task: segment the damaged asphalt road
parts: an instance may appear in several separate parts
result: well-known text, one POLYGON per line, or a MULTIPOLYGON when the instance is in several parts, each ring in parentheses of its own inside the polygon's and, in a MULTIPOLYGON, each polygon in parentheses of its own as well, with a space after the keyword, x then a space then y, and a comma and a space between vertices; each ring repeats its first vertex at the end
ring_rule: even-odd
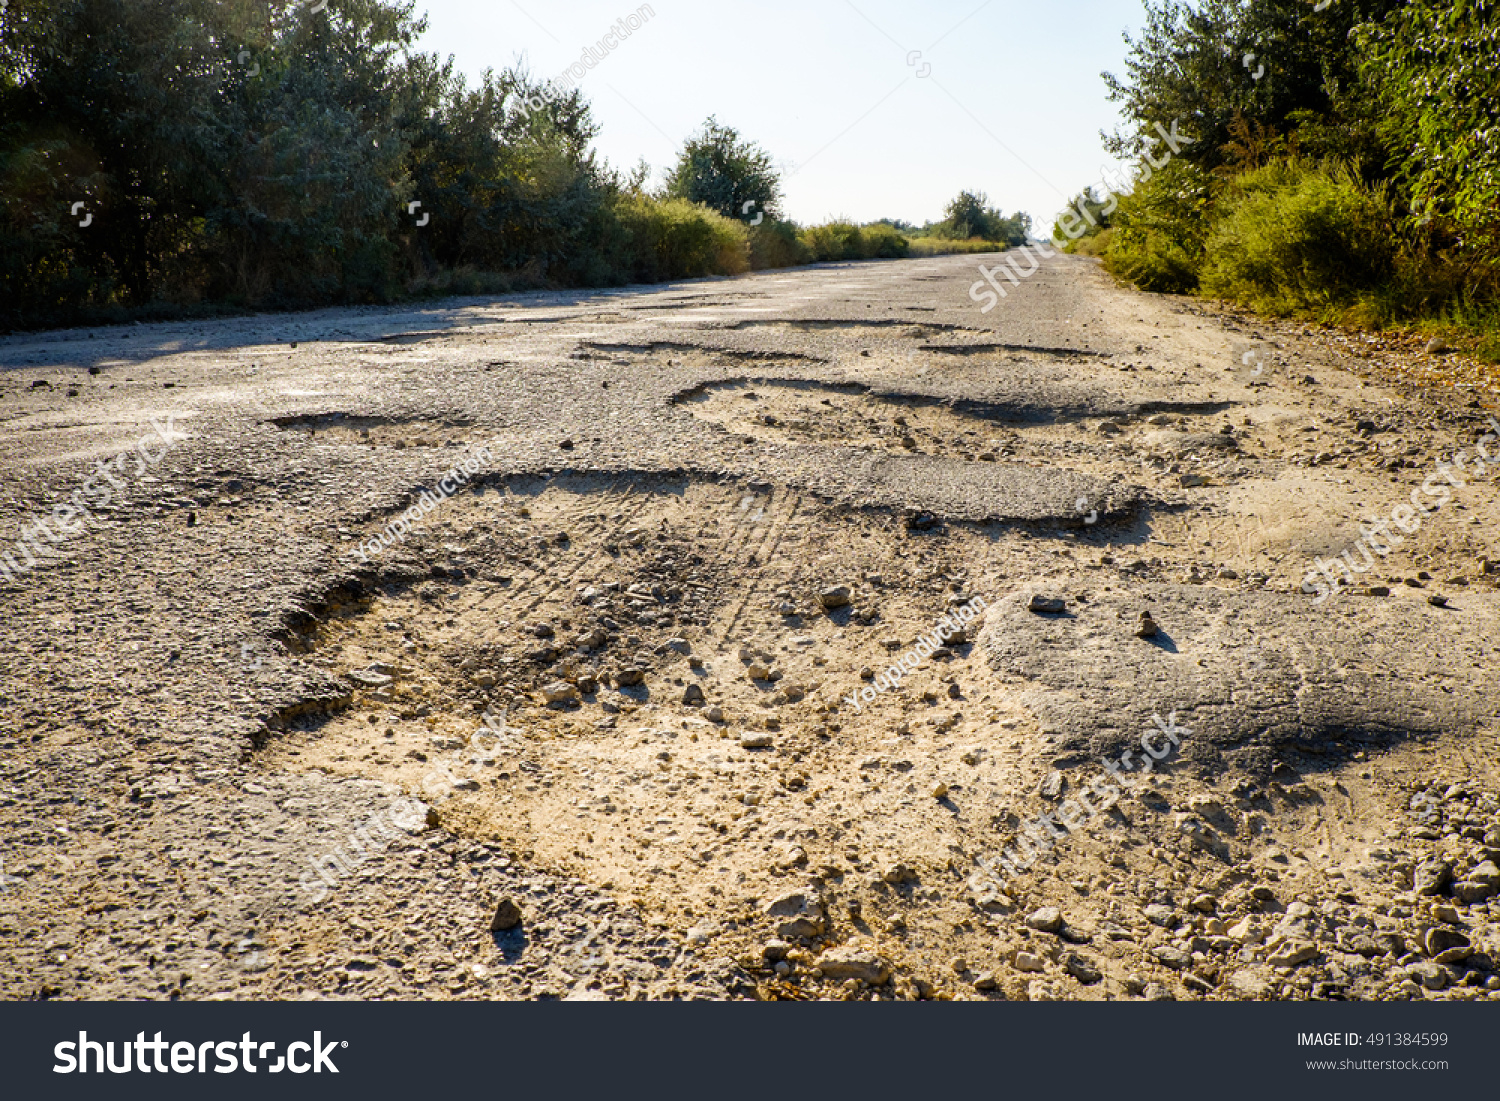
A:
POLYGON ((1409 390, 1316 333, 1117 288, 1089 261, 1058 257, 985 316, 968 300, 974 257, 835 265, 654 287, 13 336, 0 340, 0 555, 91 475, 169 417, 176 438, 38 567, 0 581, 0 954, 7 998, 1133 998, 1496 997, 1496 794, 1496 477, 1477 476, 1324 604, 1301 587, 1316 558, 1334 559, 1485 429, 1490 411, 1471 393, 1409 390), (974 870, 1169 712, 1191 732, 1145 793, 1071 837, 1023 876, 978 892, 974 870), (983 619, 858 713, 841 704, 954 607, 980 596, 983 619), (483 446, 494 460, 369 563, 355 553, 483 446), (370 831, 372 819, 415 798, 411 827, 370 831), (1469 947, 1427 951, 1435 924, 1469 947), (1063 601, 1060 614, 1031 611, 1036 596, 1063 601))

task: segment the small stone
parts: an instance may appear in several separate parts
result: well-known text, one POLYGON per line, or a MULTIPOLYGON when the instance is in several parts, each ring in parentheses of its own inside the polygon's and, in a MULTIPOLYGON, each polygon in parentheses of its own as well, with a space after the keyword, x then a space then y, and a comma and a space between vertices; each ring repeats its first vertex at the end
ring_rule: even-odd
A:
POLYGON ((1500 889, 1493 884, 1468 881, 1460 881, 1452 885, 1452 892, 1459 901, 1467 905, 1472 905, 1486 901, 1500 893, 1500 889))
POLYGON ((1413 888, 1419 895, 1430 896, 1440 895, 1451 880, 1452 874, 1452 865, 1445 861, 1431 860, 1419 865, 1413 874, 1413 888))
POLYGON ((896 885, 916 879, 916 874, 909 866, 899 862, 887 867, 882 873, 881 879, 888 884, 896 885))
POLYGON ((770 679, 771 671, 764 663, 757 661, 751 664, 747 669, 747 675, 750 680, 755 681, 765 681, 770 679))
POLYGON ((970 766, 977 766, 981 760, 982 750, 980 747, 966 747, 962 753, 960 758, 963 763, 970 766))
POLYGON ((1142 995, 1147 1001, 1159 1002, 1164 1001, 1175 1001, 1175 996, 1171 989, 1162 984, 1153 982, 1146 985, 1142 995))
POLYGON ((1429 605, 1440 608, 1447 607, 1449 602, 1447 597, 1441 594, 1433 593, 1427 599, 1429 605))
POLYGON ((792 945, 780 939, 773 939, 766 942, 762 947, 762 956, 768 963, 775 963, 785 959, 787 955, 792 949, 792 945))
POLYGON ((1151 954, 1159 963, 1175 970, 1182 970, 1191 966, 1192 958, 1188 953, 1173 945, 1163 945, 1152 949, 1151 954))
POLYGON ((1453 963, 1467 958, 1474 952, 1469 937, 1459 931, 1440 926, 1429 929, 1423 940, 1423 951, 1439 963, 1453 963))
POLYGON ((721 723, 724 721, 724 713, 721 707, 716 705, 706 709, 705 716, 710 722, 721 723))
POLYGON ((1201 475, 1189 473, 1190 474, 1182 474, 1179 479, 1180 485, 1184 488, 1195 488, 1207 485, 1207 479, 1201 475))
MULTIPOLYGON (((1500 886, 1500 868, 1494 860, 1486 860, 1475 867, 1467 876, 1468 880, 1483 884, 1495 886, 1500 886)), ((1489 834, 1486 834, 1486 843, 1488 843, 1489 834)))
POLYGON ((823 608, 831 610, 847 606, 851 601, 851 589, 845 585, 837 585, 825 588, 817 594, 818 603, 823 608))
POLYGON ((757 732, 743 734, 739 741, 741 748, 751 749, 770 748, 773 744, 773 738, 770 733, 757 732))
POLYGON ((1409 967, 1407 972, 1409 976, 1428 990, 1440 991, 1446 988, 1451 982, 1451 974, 1437 962, 1425 961, 1409 967))
POLYGON ((1174 908, 1168 905, 1160 904, 1154 904, 1146 906, 1142 912, 1144 917, 1153 924, 1165 929, 1173 928, 1180 920, 1174 908))
POLYGON ((1102 973, 1092 960, 1085 956, 1075 953, 1069 955, 1064 964, 1064 970, 1084 985, 1091 985, 1098 982, 1103 978, 1102 973))
POLYGON ((1427 354, 1434 355, 1442 355, 1449 354, 1452 350, 1451 346, 1441 338, 1435 337, 1427 343, 1424 350, 1427 354))
POLYGON ((1039 594, 1033 594, 1028 604, 1028 611, 1039 614, 1060 614, 1066 612, 1066 601, 1061 598, 1043 596, 1039 594))
POLYGON ((701 687, 696 684, 690 684, 685 687, 683 698, 684 705, 694 705, 701 704, 705 701, 705 696, 701 687))
POLYGON ((1251 945, 1258 944, 1263 940, 1265 935, 1253 918, 1247 916, 1228 928, 1225 935, 1231 939, 1243 945, 1251 945))
POLYGON ((1041 797, 1050 800, 1056 800, 1062 795, 1065 785, 1065 780, 1061 771, 1053 770, 1044 777, 1039 787, 1039 793, 1041 797))
POLYGON ((948 795, 949 789, 946 783, 938 781, 931 790, 931 797, 940 800, 944 798, 948 795))
POLYGON ((889 964, 871 950, 862 947, 845 945, 829 949, 817 958, 817 964, 825 978, 837 981, 851 979, 876 986, 884 984, 890 978, 891 970, 889 964))
POLYGON ((1269 949, 1266 960, 1270 965, 1283 968, 1291 968, 1315 958, 1318 954, 1317 946, 1307 941, 1292 939, 1275 944, 1269 949))
POLYGON ((983 992, 989 992, 998 988, 998 981, 993 972, 987 971, 977 975, 973 982, 973 987, 976 991, 983 992))
POLYGON ((491 932, 504 932, 522 924, 522 913, 516 903, 509 898, 503 898, 498 904, 490 925, 491 932))
POLYGON ((615 680, 617 685, 623 687, 639 686, 644 683, 645 676, 644 671, 637 667, 632 666, 621 669, 615 673, 615 680))
POLYGON ((1013 965, 1016 970, 1029 973, 1038 973, 1044 971, 1045 967, 1041 959, 1031 953, 1024 951, 1017 951, 1013 959, 1013 965))
POLYGON ((580 696, 577 686, 561 681, 546 685, 542 690, 545 699, 548 704, 555 704, 566 703, 578 700, 580 696))
POLYGON ((1029 915, 1025 920, 1027 926, 1040 932, 1055 933, 1062 929, 1064 922, 1063 914, 1059 908, 1050 906, 1040 908, 1029 915))
POLYGON ((765 911, 768 916, 778 921, 777 932, 779 937, 786 938, 815 937, 824 931, 826 924, 821 896, 811 889, 805 889, 786 894, 768 904, 765 911))
POLYGON ((1149 611, 1143 611, 1140 615, 1135 631, 1136 637, 1144 639, 1155 637, 1159 629, 1149 611))

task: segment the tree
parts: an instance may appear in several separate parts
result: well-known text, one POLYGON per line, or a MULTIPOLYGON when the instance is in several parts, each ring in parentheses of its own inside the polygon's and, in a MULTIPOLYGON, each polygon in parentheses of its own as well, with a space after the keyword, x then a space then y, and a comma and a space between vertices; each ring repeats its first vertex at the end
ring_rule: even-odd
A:
POLYGON ((704 204, 728 217, 752 222, 761 213, 773 219, 780 218, 782 194, 780 180, 770 155, 755 144, 742 139, 736 130, 719 123, 710 115, 701 131, 689 138, 665 187, 666 196, 704 204))
POLYGON ((964 190, 946 205, 944 220, 934 227, 934 232, 939 236, 960 240, 975 238, 1018 246, 1027 241, 1032 222, 1029 215, 1021 212, 1008 218, 998 209, 988 205, 988 199, 985 193, 964 190))

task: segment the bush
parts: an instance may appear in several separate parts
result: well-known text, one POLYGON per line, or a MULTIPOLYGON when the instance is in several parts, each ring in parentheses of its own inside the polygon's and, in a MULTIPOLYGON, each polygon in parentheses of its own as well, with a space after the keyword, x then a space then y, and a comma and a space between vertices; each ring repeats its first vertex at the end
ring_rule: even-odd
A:
POLYGON ((1146 290, 1168 293, 1189 293, 1197 289, 1209 214, 1217 184, 1212 176, 1179 158, 1139 180, 1128 194, 1122 195, 1113 219, 1113 231, 1103 258, 1108 271, 1146 290))
POLYGON ((789 267, 806 263, 811 259, 811 253, 799 238, 797 227, 793 223, 781 221, 771 221, 749 228, 750 263, 752 270, 760 270, 789 267))
POLYGON ((625 231, 626 253, 623 266, 632 281, 651 282, 716 274, 739 274, 750 270, 749 236, 745 226, 702 205, 679 199, 658 200, 643 194, 623 198, 616 209, 616 217, 625 231))
POLYGON ((955 240, 938 237, 915 237, 909 243, 909 255, 920 257, 954 254, 980 254, 1006 251, 1007 245, 983 239, 955 240))
POLYGON ((1394 269, 1394 222, 1388 202, 1381 193, 1369 190, 1348 170, 1321 168, 1286 160, 1246 174, 1233 181, 1206 244, 1201 280, 1204 293, 1233 300, 1262 311, 1281 314, 1350 303, 1390 279, 1394 269))
POLYGON ((910 242, 892 226, 881 222, 862 227, 847 222, 837 221, 803 230, 800 236, 801 242, 814 261, 859 260, 877 258, 898 258, 910 255, 910 242))

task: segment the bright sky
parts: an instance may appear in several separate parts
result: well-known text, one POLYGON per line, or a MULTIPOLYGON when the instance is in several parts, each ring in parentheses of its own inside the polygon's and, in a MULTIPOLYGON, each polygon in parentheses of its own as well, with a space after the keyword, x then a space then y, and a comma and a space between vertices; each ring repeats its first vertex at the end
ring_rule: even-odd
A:
POLYGON ((944 204, 962 188, 982 190, 1006 213, 1025 209, 1044 231, 1073 194, 1101 178, 1108 159, 1098 133, 1119 123, 1099 73, 1123 71, 1123 30, 1137 31, 1144 17, 1140 0, 907 0, 652 0, 648 16, 634 0, 417 0, 431 20, 423 48, 449 56, 470 76, 523 61, 542 79, 556 76, 632 11, 645 19, 580 81, 601 129, 595 145, 613 166, 626 170, 645 157, 658 183, 688 135, 712 113, 782 161, 787 215, 806 225, 841 216, 864 222, 887 216, 919 223, 941 217, 944 204))

